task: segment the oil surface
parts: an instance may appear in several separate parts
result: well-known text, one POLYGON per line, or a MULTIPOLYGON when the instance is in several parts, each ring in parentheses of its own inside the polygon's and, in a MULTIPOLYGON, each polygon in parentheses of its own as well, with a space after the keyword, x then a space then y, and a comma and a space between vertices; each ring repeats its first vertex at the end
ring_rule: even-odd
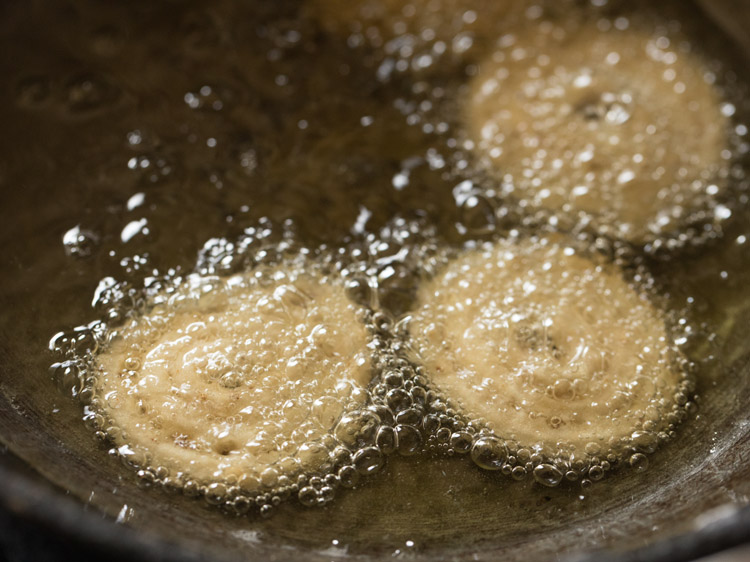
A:
MULTIPOLYGON (((318 2, 236 3, 132 3, 120 6, 80 2, 0 7, 0 67, 8 78, 0 93, 4 134, 0 140, 0 196, 5 217, 0 232, 9 274, 2 280, 2 437, 12 450, 54 482, 123 522, 189 543, 220 543, 230 552, 277 547, 317 552, 321 558, 351 554, 506 552, 509 557, 641 544, 651 540, 667 505, 680 505, 680 483, 694 477, 706 488, 703 509, 726 502, 747 503, 749 490, 740 484, 726 485, 716 466, 747 424, 746 329, 749 322, 750 247, 744 186, 747 149, 746 107, 734 99, 732 184, 736 190, 705 226, 693 249, 655 258, 641 248, 595 239, 584 224, 563 224, 509 200, 477 159, 462 122, 465 87, 507 24, 561 18, 615 22, 632 16, 627 6, 602 2, 572 3, 565 8, 512 1, 502 22, 481 17, 482 2, 447 2, 457 14, 446 31, 429 21, 438 4, 423 11, 417 2, 395 15, 355 14, 355 25, 333 25, 331 14, 321 16, 318 2), (378 473, 320 510, 284 503, 270 519, 231 517, 168 490, 138 488, 132 471, 96 442, 81 421, 81 407, 56 391, 46 367, 60 356, 43 352, 51 335, 62 332, 54 346, 85 350, 88 336, 69 331, 99 318, 115 324, 156 281, 189 275, 227 275, 254 267, 259 253, 292 244, 327 255, 352 278, 371 278, 378 303, 391 319, 410 311, 422 276, 438 271, 440 250, 542 228, 585 239, 616 261, 647 268, 669 314, 685 319, 686 351, 697 366, 698 414, 689 416, 669 443, 651 457, 644 477, 623 469, 587 490, 565 483, 551 491, 530 477, 519 483, 477 469, 467 458, 436 444, 435 455, 411 456, 420 443, 390 456, 378 473)), ((701 18, 682 4, 664 8, 667 22, 678 18, 708 59, 721 58, 719 83, 741 82, 743 70, 718 35, 697 25, 701 18)), ((670 508, 675 523, 687 512, 670 508)), ((681 528, 673 522, 662 526, 665 533, 681 528)), ((373 392, 387 401, 388 387, 373 392)))

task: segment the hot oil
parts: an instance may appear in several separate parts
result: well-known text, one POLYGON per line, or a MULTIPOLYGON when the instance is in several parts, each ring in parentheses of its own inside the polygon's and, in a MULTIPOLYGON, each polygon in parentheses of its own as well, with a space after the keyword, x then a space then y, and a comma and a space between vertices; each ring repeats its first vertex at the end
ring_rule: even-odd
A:
MULTIPOLYGON (((665 504, 676 522, 685 514, 684 481, 701 481, 708 490, 702 507, 747 500, 747 490, 726 487, 707 459, 724 451, 720 435, 734 436, 747 388, 739 377, 745 356, 742 327, 747 324, 748 235, 742 170, 747 130, 739 119, 734 126, 734 193, 681 244, 665 243, 650 252, 595 237, 585 224, 571 224, 513 201, 477 162, 460 122, 463 85, 475 74, 494 27, 479 12, 458 5, 448 31, 408 6, 399 16, 358 14, 343 29, 330 18, 321 22, 316 2, 264 5, 148 3, 118 7, 83 2, 44 7, 5 8, 1 65, 12 87, 3 90, 4 124, 0 166, 3 208, 20 211, 1 228, 13 276, 4 281, 3 354, 11 358, 2 389, 17 410, 38 419, 49 439, 3 420, 4 434, 17 433, 13 450, 57 484, 133 526, 189 541, 221 543, 227 551, 278 546, 319 551, 321 556, 505 549, 510 556, 602 547, 651 541, 665 504), (684 350, 696 363, 698 407, 658 452, 648 457, 648 471, 614 470, 600 483, 582 488, 579 481, 546 489, 528 473, 520 482, 475 468, 468 458, 447 447, 416 455, 394 453, 354 490, 339 489, 334 500, 311 510, 291 501, 273 507, 273 517, 232 517, 189 498, 150 485, 154 477, 127 469, 81 422, 80 407, 54 390, 46 367, 61 357, 42 353, 51 334, 64 332, 52 345, 86 355, 89 332, 69 330, 98 318, 116 326, 141 306, 138 301, 194 271, 227 276, 255 266, 259 256, 283 247, 323 256, 354 280, 366 273, 377 281, 378 300, 394 320, 411 308, 418 282, 439 269, 442 250, 499 236, 531 235, 540 231, 574 230, 581 244, 598 247, 624 267, 644 267, 654 276, 653 292, 667 299, 670 321, 685 334, 684 350), (723 390, 731 379, 742 388, 731 397, 723 390), (676 253, 658 253, 663 245, 676 253)), ((506 20, 518 24, 563 17, 549 7, 514 2, 506 20)), ((569 17, 622 23, 622 8, 597 2, 571 10, 569 17)), ((56 376, 68 392, 77 382, 58 369, 56 376)), ((720 64, 718 82, 731 84, 737 79, 720 64)), ((693 17, 683 8, 686 28, 693 17)), ((269 495, 257 507, 274 503, 269 495)))

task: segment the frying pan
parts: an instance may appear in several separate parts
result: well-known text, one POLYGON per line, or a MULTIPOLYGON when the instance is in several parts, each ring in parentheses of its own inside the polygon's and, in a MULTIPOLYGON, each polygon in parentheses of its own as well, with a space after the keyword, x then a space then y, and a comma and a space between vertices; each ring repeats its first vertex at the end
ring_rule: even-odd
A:
MULTIPOLYGON (((204 5, 196 2, 129 3, 107 7, 91 2, 2 4, 0 8, 2 86, 0 90, 0 182, 3 276, 0 285, 0 520, 6 552, 17 559, 58 560, 69 555, 143 560, 336 559, 553 559, 678 560, 695 558, 749 541, 750 528, 750 349, 746 340, 750 319, 750 244, 737 244, 750 221, 740 210, 721 241, 674 262, 652 264, 671 303, 695 295, 702 321, 718 336, 708 346, 699 381, 700 409, 651 460, 645 473, 620 472, 586 491, 572 485, 542 490, 531 482, 507 482, 468 467, 464 458, 390 458, 385 470, 320 510, 282 504, 271 518, 229 517, 193 499, 139 486, 131 471, 99 445, 81 422, 80 407, 56 391, 46 369, 53 359, 46 349, 51 334, 90 319, 90 298, 100 278, 150 268, 189 267, 205 239, 239 232, 252 217, 295 218, 303 237, 332 244, 343 232, 330 227, 341 216, 356 216, 359 204, 371 209, 374 225, 406 209, 421 208, 452 225, 456 209, 438 195, 430 203, 408 190, 385 199, 376 183, 392 175, 402 153, 417 145, 410 132, 384 126, 371 136, 353 139, 351 153, 332 167, 314 167, 310 159, 332 160, 328 136, 344 134, 345 126, 310 127, 297 148, 266 142, 326 115, 374 115, 392 118, 384 103, 394 91, 371 83, 365 72, 367 53, 336 46, 336 41, 307 26, 290 34, 299 6, 294 2, 204 5), (222 111, 213 111, 209 95, 194 112, 170 101, 209 84, 222 101, 222 111), (258 159, 247 178, 232 175, 227 159, 243 155, 258 159), (78 224, 84 235, 81 244, 64 249, 60 237, 78 224), (306 56, 320 61, 315 70, 286 76, 306 56), (203 141, 212 138, 226 150, 208 158, 203 141), (341 186, 322 193, 315 184, 332 176, 341 186), (249 48, 266 44, 272 56, 256 56, 249 48), (128 197, 143 192, 147 205, 138 205, 128 197), (126 240, 121 226, 135 224, 126 240), (104 251, 125 245, 126 253, 104 251), (370 166, 377 156, 384 170, 370 166), (281 168, 290 172, 279 182, 281 168)), ((740 56, 750 55, 750 1, 728 0, 704 3, 707 31, 714 21, 735 39, 740 56)), ((424 183, 441 180, 424 170, 424 183)), ((747 56, 737 67, 747 70, 747 56)))

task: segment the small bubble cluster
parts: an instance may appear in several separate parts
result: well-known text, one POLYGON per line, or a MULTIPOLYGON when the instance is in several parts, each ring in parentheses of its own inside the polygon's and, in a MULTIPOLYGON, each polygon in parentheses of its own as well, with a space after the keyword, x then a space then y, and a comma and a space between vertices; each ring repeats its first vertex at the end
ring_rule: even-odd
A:
POLYGON ((149 148, 144 146, 146 143, 139 131, 132 131, 127 136, 128 145, 136 151, 135 155, 129 157, 125 164, 128 170, 136 176, 136 186, 142 188, 162 185, 170 181, 174 181, 175 177, 179 175, 180 170, 172 155, 167 154, 157 148, 149 148))
POLYGON ((193 91, 187 92, 184 96, 184 101, 190 109, 208 111, 220 111, 226 108, 227 104, 235 97, 233 92, 228 88, 224 86, 213 84, 204 84, 193 91))
POLYGON ((529 18, 537 18, 546 8, 527 0, 376 0, 335 1, 314 0, 306 7, 310 14, 326 32, 345 39, 349 47, 368 49, 375 53, 377 79, 385 83, 403 75, 423 78, 443 72, 447 66, 457 71, 468 62, 473 61, 501 31, 529 18))
POLYGON ((79 225, 78 225, 66 231, 63 236, 63 244, 66 255, 78 258, 85 258, 91 256, 99 241, 99 236, 91 230, 84 229, 79 225))
POLYGON ((366 232, 350 240, 347 247, 342 247, 338 252, 342 273, 348 280, 353 299, 378 309, 390 318, 398 317, 409 309, 412 304, 420 280, 431 272, 443 262, 443 253, 434 228, 425 220, 410 220, 397 216, 376 233, 366 232))

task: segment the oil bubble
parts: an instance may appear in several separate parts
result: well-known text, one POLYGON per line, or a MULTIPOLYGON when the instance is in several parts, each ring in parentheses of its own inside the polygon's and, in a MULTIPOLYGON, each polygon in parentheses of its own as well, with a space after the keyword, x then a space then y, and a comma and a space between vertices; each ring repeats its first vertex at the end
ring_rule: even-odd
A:
POLYGON ((539 464, 534 468, 533 473, 535 481, 547 487, 554 487, 559 485, 563 478, 562 472, 554 466, 550 464, 539 464))
POLYGON ((500 470, 507 459, 507 449, 503 441, 496 437, 492 436, 484 436, 475 440, 471 449, 471 458, 477 466, 486 470, 500 470))
POLYGON ((399 425, 395 428, 397 436, 397 448, 400 455, 405 456, 411 456, 420 452, 423 440, 420 432, 416 427, 408 425, 399 425))
POLYGON ((658 442, 655 435, 651 432, 637 431, 632 434, 631 438, 633 445, 640 451, 644 453, 653 453, 656 449, 658 442))
POLYGON ((137 177, 136 186, 140 188, 146 188, 165 184, 177 177, 179 171, 174 158, 163 153, 154 149, 153 151, 141 152, 137 155, 131 157, 127 160, 126 167, 136 173, 137 177))
POLYGON ((192 109, 217 112, 226 108, 233 100, 235 96, 232 90, 223 85, 213 84, 203 84, 194 90, 186 93, 183 98, 186 105, 192 109))
POLYGON ((421 424, 420 423, 424 414, 422 407, 411 407, 397 413, 395 420, 398 424, 417 426, 421 424))
POLYGON ((227 497, 227 488, 225 484, 219 482, 215 482, 208 485, 205 494, 205 498, 208 503, 214 505, 219 505, 224 503, 227 497))
POLYGON ((353 457, 354 466, 358 473, 364 475, 373 474, 377 472, 383 467, 385 460, 381 451, 376 447, 366 447, 356 452, 353 457))
POLYGON ((299 490, 298 498, 301 504, 306 506, 311 507, 317 504, 318 500, 318 493, 312 486, 307 486, 299 490))
POLYGON ((386 455, 393 453, 398 447, 399 442, 398 439, 398 435, 395 428, 388 426, 382 426, 378 431, 375 442, 377 447, 386 455))
POLYGON ((339 480, 342 486, 346 488, 353 488, 359 482, 361 477, 358 469, 353 466, 348 465, 341 468, 338 473, 339 480))
POLYGON ((65 361, 52 364, 50 370, 52 377, 60 392, 70 396, 77 397, 83 388, 82 374, 80 364, 74 360, 72 361, 65 361))
POLYGON ((411 395, 406 391, 402 389, 393 389, 388 392, 386 396, 386 400, 389 408, 393 411, 401 411, 411 407, 412 403, 411 395))
POLYGON ((595 481, 601 480, 604 475, 604 469, 599 466, 592 466, 588 472, 588 476, 590 480, 595 481))
POLYGON ((635 453, 628 460, 630 467, 639 472, 645 471, 648 467, 649 463, 648 458, 642 453, 635 453))
POLYGON ((468 453, 472 449, 473 443, 473 436, 469 433, 465 431, 459 431, 452 434, 450 438, 450 443, 452 448, 456 453, 463 454, 468 453))
POLYGON ((99 340, 103 337, 101 331, 103 326, 98 322, 92 322, 90 325, 77 327, 72 330, 57 333, 51 339, 49 343, 49 350, 55 353, 67 356, 74 356, 81 358, 94 353, 99 349, 99 340))
POLYGON ((78 258, 85 258, 91 256, 99 242, 99 236, 90 230, 82 229, 80 225, 77 225, 65 232, 62 239, 66 255, 78 258))
POLYGON ((349 447, 354 448, 363 444, 369 444, 374 441, 380 422, 379 417, 374 413, 368 410, 362 410, 344 414, 339 421, 334 430, 334 435, 340 442, 349 447))
POLYGON ((496 222, 494 208, 485 197, 478 195, 472 195, 465 200, 461 206, 461 224, 465 229, 465 231, 474 234, 484 234, 492 232, 494 230, 496 222))
POLYGON ((511 471, 511 475, 513 479, 519 481, 525 479, 527 472, 525 468, 521 466, 515 466, 511 471))

